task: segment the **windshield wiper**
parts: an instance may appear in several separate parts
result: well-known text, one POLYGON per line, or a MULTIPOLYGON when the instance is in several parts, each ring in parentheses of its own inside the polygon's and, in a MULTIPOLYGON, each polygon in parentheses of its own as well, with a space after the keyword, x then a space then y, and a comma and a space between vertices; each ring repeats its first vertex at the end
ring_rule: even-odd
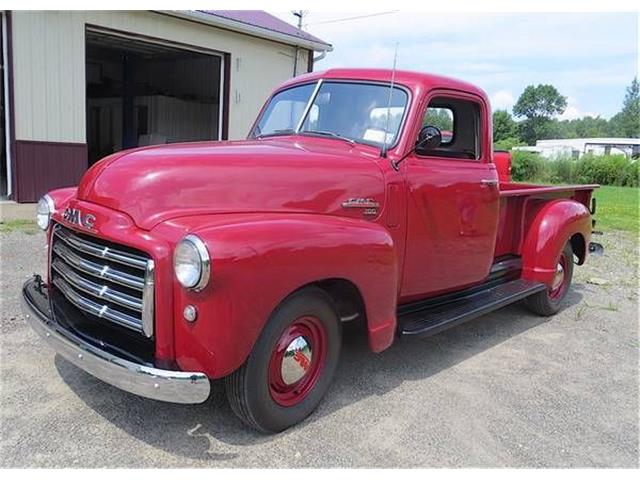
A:
POLYGON ((349 142, 353 147, 357 143, 352 139, 345 137, 334 132, 329 131, 313 130, 305 130, 298 133, 301 135, 314 135, 327 136, 343 140, 349 142))
POLYGON ((254 137, 258 139, 273 136, 277 136, 286 135, 294 133, 294 129, 279 129, 270 132, 264 133, 259 134, 254 137))

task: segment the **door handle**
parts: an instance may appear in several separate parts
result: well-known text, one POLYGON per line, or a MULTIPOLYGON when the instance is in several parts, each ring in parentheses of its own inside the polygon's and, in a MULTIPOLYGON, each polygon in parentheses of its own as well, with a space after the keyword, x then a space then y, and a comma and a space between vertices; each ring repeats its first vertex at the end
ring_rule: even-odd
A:
POLYGON ((480 183, 481 183, 482 186, 491 187, 496 187, 498 184, 498 180, 492 179, 482 179, 480 183))

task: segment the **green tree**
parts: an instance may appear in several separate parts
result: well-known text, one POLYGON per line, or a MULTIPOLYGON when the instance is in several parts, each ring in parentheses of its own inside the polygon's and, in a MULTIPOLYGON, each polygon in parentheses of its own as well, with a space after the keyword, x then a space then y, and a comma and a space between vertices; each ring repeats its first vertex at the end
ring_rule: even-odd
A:
POLYGON ((576 136, 579 138, 600 137, 606 136, 608 131, 608 124, 607 120, 598 116, 596 117, 587 116, 580 119, 573 120, 576 132, 576 136))
POLYGON ((509 138, 513 138, 517 137, 517 124, 510 114, 505 110, 497 110, 493 112, 493 138, 494 142, 499 142, 509 138))
POLYGON ((610 135, 614 136, 636 138, 640 138, 640 84, 636 76, 628 87, 627 87, 622 109, 619 113, 612 117, 609 123, 609 131, 610 135))
POLYGON ((453 118, 451 110, 445 108, 429 107, 427 111, 423 121, 423 125, 429 125, 434 126, 438 128, 442 131, 453 131, 453 118))
POLYGON ((552 120, 556 125, 556 132, 557 138, 582 138, 605 137, 609 135, 609 125, 606 119, 599 117, 584 116, 585 117, 577 119, 557 121, 558 120, 552 120))
POLYGON ((522 139, 531 145, 535 144, 536 140, 546 137, 552 136, 556 130, 556 125, 552 120, 552 116, 563 113, 567 105, 566 97, 562 96, 554 86, 540 84, 536 86, 528 85, 514 106, 513 111, 516 116, 526 118, 519 125, 520 135, 522 139))

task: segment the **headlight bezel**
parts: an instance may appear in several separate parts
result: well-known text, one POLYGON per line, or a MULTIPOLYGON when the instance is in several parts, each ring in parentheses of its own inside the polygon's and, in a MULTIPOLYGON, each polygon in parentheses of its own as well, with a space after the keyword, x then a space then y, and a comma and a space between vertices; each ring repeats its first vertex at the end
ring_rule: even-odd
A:
POLYGON ((198 292, 203 290, 207 286, 209 282, 211 270, 211 257, 204 241, 194 234, 188 234, 180 240, 174 251, 173 266, 175 276, 181 286, 186 289, 198 292), (184 283, 178 273, 177 255, 178 249, 182 244, 188 244, 189 248, 193 248, 198 257, 200 274, 195 282, 189 283, 184 283))
POLYGON ((38 227, 45 231, 50 227, 52 215, 55 213, 55 204, 52 198, 48 194, 44 194, 39 200, 36 209, 36 223, 38 227), (41 223, 41 217, 46 215, 46 224, 43 226, 41 223), (45 205, 47 209, 47 212, 41 212, 40 209, 41 205, 45 205))

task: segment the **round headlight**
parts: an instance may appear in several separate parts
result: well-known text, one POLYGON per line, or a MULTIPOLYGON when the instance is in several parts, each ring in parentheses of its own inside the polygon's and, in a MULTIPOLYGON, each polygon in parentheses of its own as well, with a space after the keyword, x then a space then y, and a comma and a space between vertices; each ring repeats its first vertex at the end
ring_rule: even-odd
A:
POLYGON ((174 257, 174 269, 176 277, 181 285, 186 288, 193 289, 197 291, 201 290, 208 284, 210 272, 210 258, 206 247, 203 241, 195 235, 188 235, 180 241, 175 250, 174 257))
POLYGON ((50 224, 51 216, 55 209, 54 203, 49 195, 43 195, 38 202, 37 206, 36 215, 36 223, 41 229, 46 230, 50 224))

